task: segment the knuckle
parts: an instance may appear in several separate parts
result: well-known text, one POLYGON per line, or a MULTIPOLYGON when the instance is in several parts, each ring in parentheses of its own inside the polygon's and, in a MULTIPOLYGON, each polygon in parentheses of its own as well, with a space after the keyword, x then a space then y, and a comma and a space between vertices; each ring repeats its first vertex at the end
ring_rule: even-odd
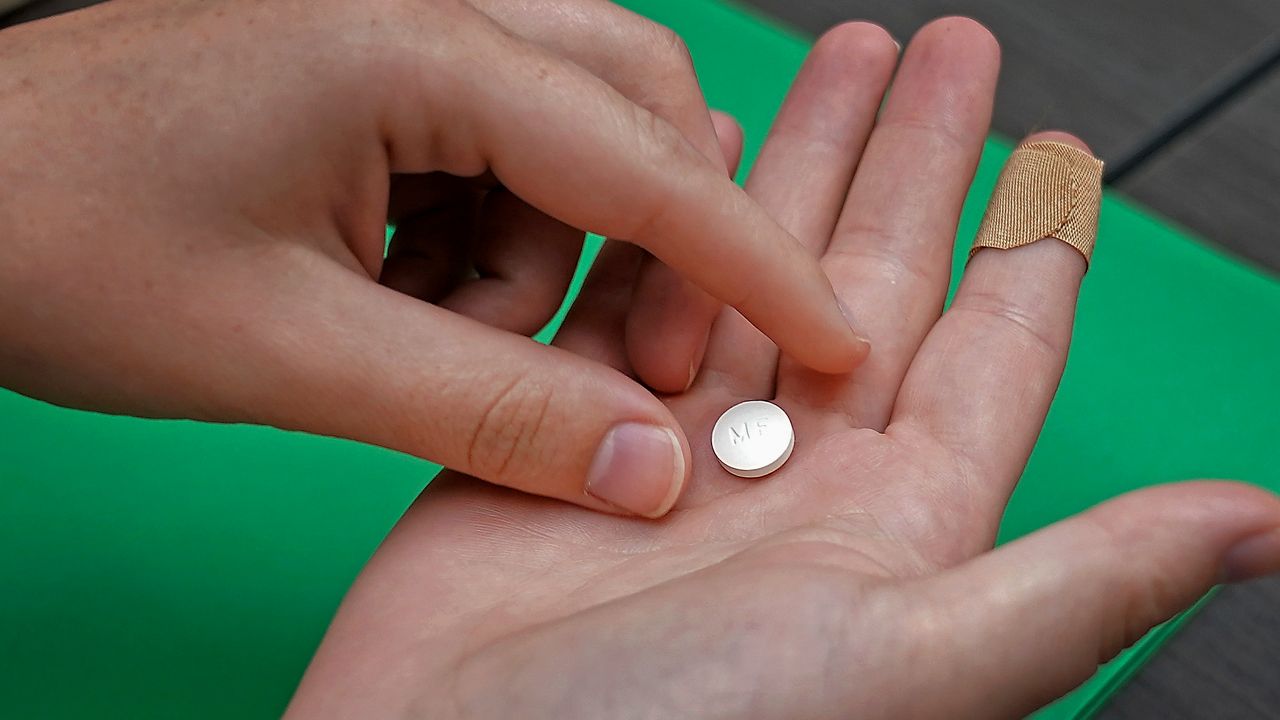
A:
POLYGON ((674 30, 655 23, 648 23, 650 39, 647 44, 649 61, 626 71, 635 73, 630 93, 634 101, 671 122, 691 140, 705 157, 720 158, 720 152, 714 133, 706 122, 709 109, 697 76, 692 55, 685 41, 674 30))
POLYGON ((650 31, 656 53, 667 66, 678 71, 692 73, 693 69, 693 61, 691 53, 687 44, 679 34, 667 26, 656 23, 650 23, 650 31))
POLYGON ((1087 152, 1093 153, 1091 148, 1080 138, 1076 135, 1065 131, 1057 130, 1047 130, 1034 133, 1025 138, 1024 142, 1047 141, 1053 141, 1068 145, 1074 146, 1087 152))
POLYGON ((956 122, 956 118, 946 114, 926 114, 910 111, 898 116, 884 119, 877 124, 877 130, 902 136, 903 142, 917 145, 923 148, 928 148, 934 157, 940 160, 956 157, 966 152, 974 143, 973 135, 956 122))
MULTIPOLYGON (((1197 593, 1187 594, 1187 588, 1174 579, 1182 574, 1182 566, 1177 558, 1152 557, 1140 573, 1134 573, 1128 564, 1109 562, 1104 571, 1107 578, 1106 585, 1118 599, 1112 611, 1106 613, 1098 627, 1096 642, 1096 656, 1088 660, 1100 664, 1110 660, 1139 639, 1154 626, 1166 620, 1179 609, 1191 603, 1197 593)), ((1128 554, 1141 553, 1149 539, 1142 534, 1135 535, 1129 528, 1113 526, 1085 515, 1078 518, 1083 532, 1099 547, 1124 548, 1128 554)), ((1121 556, 1118 552, 1110 557, 1121 556)))
POLYGON ((1047 358, 1065 357, 1069 338, 1046 330, 1044 318, 1029 310, 1018 306, 999 294, 987 292, 974 292, 955 304, 951 310, 968 314, 989 327, 993 335, 1017 338, 1020 345, 1029 350, 1037 351, 1047 358))
POLYGON ((1128 588, 1123 591, 1125 600, 1114 622, 1104 625, 1099 640, 1097 658, 1100 664, 1108 661, 1140 639, 1153 627, 1170 618, 1175 609, 1189 602, 1179 595, 1177 585, 1168 579, 1169 572, 1162 572, 1155 576, 1142 580, 1130 579, 1128 588))
MULTIPOLYGON (((637 138, 637 146, 641 151, 637 171, 657 177, 670 168, 688 168, 706 161, 674 126, 660 116, 641 107, 632 105, 632 122, 637 138)), ((629 199, 629 217, 621 229, 620 239, 634 240, 662 233, 668 222, 674 193, 678 192, 677 184, 669 182, 655 182, 647 180, 633 185, 644 189, 629 199)))
POLYGON ((553 397, 553 389, 537 377, 519 376, 495 393, 472 431, 467 457, 471 473, 490 481, 501 482, 510 477, 517 468, 541 467, 545 459, 542 455, 544 442, 549 434, 548 417, 553 397))
POLYGON ((670 123, 654 113, 646 113, 646 131, 654 144, 655 149, 660 157, 664 158, 688 156, 690 147, 685 136, 670 123))
POLYGON ((834 283, 850 279, 870 278, 895 284, 904 283, 904 287, 921 288, 935 285, 942 272, 930 266, 917 254, 900 250, 900 234, 893 228, 869 221, 858 220, 837 229, 833 237, 835 247, 829 249, 819 262, 834 283))
POLYGON ((627 57, 620 57, 615 71, 631 80, 623 82, 641 103, 661 111, 678 108, 696 92, 701 97, 691 53, 685 42, 676 32, 665 26, 645 19, 637 30, 629 33, 635 51, 627 57))

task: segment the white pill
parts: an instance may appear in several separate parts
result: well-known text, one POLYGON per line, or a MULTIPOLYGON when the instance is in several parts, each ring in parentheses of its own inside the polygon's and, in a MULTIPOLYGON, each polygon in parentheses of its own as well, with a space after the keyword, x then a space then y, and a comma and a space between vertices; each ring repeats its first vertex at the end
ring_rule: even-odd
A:
POLYGON ((721 465, 729 472, 740 477, 757 478, 770 474, 782 466, 789 458, 794 447, 794 430, 786 413, 775 404, 764 401, 747 401, 734 406, 721 415, 712 430, 712 448, 721 465))

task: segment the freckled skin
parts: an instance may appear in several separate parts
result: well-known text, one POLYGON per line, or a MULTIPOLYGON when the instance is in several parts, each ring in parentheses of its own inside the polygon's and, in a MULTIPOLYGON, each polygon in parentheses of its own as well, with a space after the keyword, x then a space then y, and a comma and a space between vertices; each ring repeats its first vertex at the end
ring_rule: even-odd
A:
MULTIPOLYGON (((686 387, 721 299, 744 296, 744 284, 771 286, 793 304, 787 315, 764 306, 740 309, 803 362, 828 370, 851 367, 866 350, 842 318, 817 262, 729 179, 708 109, 686 53, 667 31, 619 8, 599 2, 565 19, 561 8, 496 0, 352 3, 341 0, 130 0, 6 29, 0 61, 0 184, 0 236, 7 238, 0 274, 0 384, 56 403, 108 412, 265 424, 371 442, 441 462, 495 483, 610 511, 656 516, 671 506, 624 507, 586 494, 589 470, 610 428, 630 423, 653 426, 677 440, 666 468, 687 468, 688 443, 671 413, 640 381, 661 389, 675 370, 686 387), (665 347, 662 363, 642 363, 634 374, 527 341, 558 309, 582 249, 584 228, 636 243, 626 251, 664 285, 635 289, 639 309, 655 291, 674 298, 660 319, 646 313, 650 339, 665 347), (733 262, 705 262, 732 245, 733 262), (617 51, 644 59, 618 64, 617 51)), ((685 473, 658 469, 625 480, 622 496, 675 499, 685 473)))

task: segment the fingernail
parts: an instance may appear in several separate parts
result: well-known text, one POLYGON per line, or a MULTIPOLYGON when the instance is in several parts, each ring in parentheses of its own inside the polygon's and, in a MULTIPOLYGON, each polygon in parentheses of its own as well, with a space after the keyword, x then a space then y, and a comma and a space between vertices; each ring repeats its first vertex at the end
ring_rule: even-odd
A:
POLYGON ((669 511, 679 494, 684 479, 685 461, 678 437, 671 429, 638 423, 623 423, 612 428, 601 443, 590 468, 585 490, 587 494, 624 511, 651 518, 659 517, 669 511))
POLYGON ((1249 537, 1233 545, 1223 557, 1221 576, 1223 582, 1234 583, 1263 577, 1280 571, 1280 529, 1273 529, 1249 537))
POLYGON ((853 312, 845 303, 842 298, 837 297, 837 303, 845 321, 852 331, 856 339, 869 346, 870 342, 854 320, 853 312))

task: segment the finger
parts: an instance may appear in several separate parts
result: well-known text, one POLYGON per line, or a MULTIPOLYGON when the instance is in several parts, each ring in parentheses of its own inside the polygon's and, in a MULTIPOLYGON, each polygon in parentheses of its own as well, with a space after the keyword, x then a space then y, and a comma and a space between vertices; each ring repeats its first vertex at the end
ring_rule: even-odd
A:
POLYGON ((907 367, 923 339, 940 314, 948 287, 957 224, 988 130, 999 65, 999 47, 987 29, 965 18, 947 18, 926 25, 909 44, 882 114, 873 131, 822 264, 855 318, 871 332, 876 351, 853 375, 836 378, 783 367, 779 377, 779 394, 845 415, 854 426, 883 430, 907 367))
MULTIPOLYGON (((581 356, 606 364, 634 376, 626 345, 624 327, 628 326, 627 320, 637 309, 633 290, 644 256, 643 252, 633 245, 608 241, 596 259, 579 296, 556 338, 554 344, 581 356)), ((728 166, 736 169, 741 154, 742 134, 735 120, 722 113, 713 113, 721 148, 728 166)), ((659 350, 663 349, 665 335, 655 335, 647 340, 646 345, 659 350)))
POLYGON ((595 260, 579 294, 552 344, 579 356, 608 366, 633 377, 625 345, 625 320, 631 304, 632 293, 643 254, 639 248, 623 242, 606 240, 595 260))
MULTIPOLYGON (((1080 253, 1066 243, 1049 238, 1010 251, 984 250, 973 256, 951 307, 926 338, 906 378, 893 413, 891 431, 924 434, 953 452, 980 482, 965 482, 955 489, 979 495, 968 499, 982 516, 975 519, 993 529, 1040 432, 1066 362, 1078 292, 1087 265, 1080 253)), ((1054 140, 1087 149, 1077 138, 1061 133, 1041 133, 1029 139, 1054 140)))
POLYGON ((393 172, 441 170, 466 177, 490 168, 506 187, 536 208, 570 225, 638 243, 713 295, 733 305, 803 363, 826 372, 846 372, 862 360, 869 349, 845 319, 817 262, 670 124, 629 101, 598 78, 544 50, 492 27, 469 35, 464 47, 431 49, 435 63, 411 62, 419 75, 423 66, 446 69, 418 79, 425 95, 412 102, 404 91, 388 97, 387 144, 393 172), (422 107, 451 107, 454 120, 426 134, 422 131, 422 107), (465 53, 468 63, 439 63, 438 54, 465 53), (475 77, 478 68, 503 67, 504 72, 475 77))
POLYGON ((471 0, 471 4, 497 23, 519 36, 571 61, 604 81, 628 99, 675 126, 693 146, 715 165, 723 164, 710 112, 698 82, 689 51, 680 37, 668 28, 611 2, 597 0, 471 0))
POLYGON ((730 177, 736 176, 740 164, 744 142, 744 136, 742 128, 733 116, 721 111, 712 111, 711 115, 719 149, 730 177))
MULTIPOLYGON (((748 181, 747 191, 816 257, 829 238, 896 61, 897 45, 883 29, 868 23, 848 23, 830 31, 818 40, 791 88, 748 181)), ((715 387, 741 397, 771 397, 777 361, 777 346, 734 311, 725 311, 713 329, 700 386, 715 387)))
MULTIPOLYGON (((724 167, 712 122, 688 50, 679 36, 665 27, 610 2, 599 0, 553 0, 531 4, 522 0, 477 0, 474 5, 511 31, 570 60, 604 80, 625 97, 670 123, 701 153, 717 165, 724 167)), ((642 263, 629 330, 630 364, 639 377, 655 389, 666 392, 684 391, 691 382, 692 372, 701 361, 711 324, 721 307, 721 303, 659 261, 650 258, 642 263)))
POLYGON ((474 228, 478 203, 478 197, 469 196, 452 203, 429 209, 399 219, 379 275, 379 283, 425 302, 437 302, 462 282, 470 268, 470 241, 474 228))
POLYGON ((1020 717, 1067 692, 1151 628, 1190 606, 1216 583, 1249 579, 1280 570, 1280 500, 1265 491, 1234 483, 1190 483, 1149 489, 1130 494, 1002 547, 942 575, 903 588, 922 600, 929 621, 916 627, 931 627, 946 635, 927 640, 931 658, 912 669, 910 687, 903 689, 916 701, 897 714, 906 717, 1020 717))
MULTIPOLYGON (((629 359, 637 375, 652 387, 661 392, 682 392, 692 385, 705 355, 711 324, 723 305, 687 282, 650 256, 646 256, 641 265, 626 324, 626 343, 629 359)), ((714 118, 720 151, 725 158, 729 177, 736 175, 744 140, 742 130, 730 116, 717 113, 714 118)))
POLYGON ((250 370, 217 396, 234 408, 253 408, 260 414, 249 421, 376 444, 429 459, 490 482, 599 509, 653 517, 667 512, 683 487, 688 450, 676 421, 658 399, 616 371, 393 292, 336 265, 315 263, 305 279, 300 271, 288 286, 262 289, 263 332, 249 334, 240 366, 250 370))
POLYGON ((464 282, 439 302, 440 306, 494 327, 526 335, 536 333, 549 321, 562 304, 583 246, 584 234, 532 208, 511 193, 498 189, 488 194, 480 211, 480 220, 473 247, 473 265, 479 276, 464 282))

